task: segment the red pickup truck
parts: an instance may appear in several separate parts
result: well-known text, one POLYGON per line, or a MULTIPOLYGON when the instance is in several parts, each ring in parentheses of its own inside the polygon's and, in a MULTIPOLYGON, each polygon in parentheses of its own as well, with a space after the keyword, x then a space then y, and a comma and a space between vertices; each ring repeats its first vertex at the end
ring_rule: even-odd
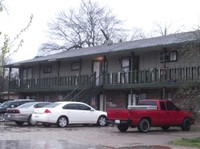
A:
POLYGON ((168 130, 170 126, 177 126, 181 127, 183 131, 189 131, 191 127, 191 126, 194 122, 194 118, 192 113, 188 111, 184 111, 179 109, 174 103, 168 100, 150 99, 146 99, 144 100, 140 100, 137 106, 129 106, 128 109, 108 109, 107 112, 107 117, 108 123, 112 123, 117 125, 118 130, 122 132, 126 132, 129 127, 138 127, 138 130, 145 133, 149 131, 150 127, 160 127, 164 130, 168 130))

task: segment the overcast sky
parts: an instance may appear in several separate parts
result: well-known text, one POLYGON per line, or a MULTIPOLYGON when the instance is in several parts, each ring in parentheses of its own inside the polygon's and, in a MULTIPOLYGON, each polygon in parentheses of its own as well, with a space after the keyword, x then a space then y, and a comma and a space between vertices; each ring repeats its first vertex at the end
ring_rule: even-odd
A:
MULTIPOLYGON (((41 44, 47 41, 47 28, 47 23, 55 19, 56 15, 61 11, 67 11, 71 8, 78 8, 81 0, 4 0, 3 2, 7 9, 7 11, 0 13, 0 31, 4 33, 4 34, 8 34, 11 38, 18 33, 19 33, 22 28, 26 26, 32 13, 33 17, 33 21, 30 27, 23 35, 24 43, 20 50, 12 56, 13 61, 19 61, 34 58, 41 44)), ((173 25, 173 27, 178 29, 180 27, 186 31, 192 30, 199 25, 200 21, 200 0, 93 0, 98 2, 101 6, 106 7, 111 10, 113 14, 117 16, 120 20, 124 21, 125 28, 131 29, 137 27, 142 28, 146 32, 150 32, 155 24, 161 22, 168 22, 173 25)))

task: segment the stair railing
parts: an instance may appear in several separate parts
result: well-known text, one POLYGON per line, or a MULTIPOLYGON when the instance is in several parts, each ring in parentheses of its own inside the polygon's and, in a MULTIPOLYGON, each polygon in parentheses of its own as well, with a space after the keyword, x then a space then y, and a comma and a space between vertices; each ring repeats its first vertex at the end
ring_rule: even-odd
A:
POLYGON ((76 99, 76 97, 77 97, 81 94, 86 90, 90 89, 90 88, 94 87, 96 80, 100 78, 103 74, 103 73, 99 75, 99 76, 94 79, 95 75, 96 77, 96 72, 94 72, 90 77, 80 84, 66 96, 63 98, 64 100, 69 99, 67 100, 72 101, 76 99), (72 95, 77 92, 78 90, 78 93, 74 96, 71 98, 72 95), (87 82, 89 81, 92 82, 88 84, 87 82))

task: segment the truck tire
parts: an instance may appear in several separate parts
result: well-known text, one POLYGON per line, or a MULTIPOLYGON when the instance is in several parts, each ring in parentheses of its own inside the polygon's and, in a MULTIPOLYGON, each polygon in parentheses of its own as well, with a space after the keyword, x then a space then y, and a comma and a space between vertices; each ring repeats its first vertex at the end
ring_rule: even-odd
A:
POLYGON ((129 126, 127 125, 129 124, 118 124, 117 127, 120 132, 126 132, 127 131, 129 126))
POLYGON ((143 133, 145 133, 149 131, 150 127, 150 123, 148 119, 145 118, 141 120, 139 126, 138 125, 138 130, 143 133))
POLYGON ((189 131, 191 127, 190 120, 189 118, 185 118, 182 124, 181 129, 184 131, 189 131))

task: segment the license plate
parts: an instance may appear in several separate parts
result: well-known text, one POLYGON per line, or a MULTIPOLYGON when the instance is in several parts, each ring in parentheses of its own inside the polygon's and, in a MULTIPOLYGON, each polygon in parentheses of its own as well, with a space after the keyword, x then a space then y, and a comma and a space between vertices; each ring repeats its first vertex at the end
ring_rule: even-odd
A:
POLYGON ((115 120, 115 123, 118 124, 120 123, 120 120, 115 120))

